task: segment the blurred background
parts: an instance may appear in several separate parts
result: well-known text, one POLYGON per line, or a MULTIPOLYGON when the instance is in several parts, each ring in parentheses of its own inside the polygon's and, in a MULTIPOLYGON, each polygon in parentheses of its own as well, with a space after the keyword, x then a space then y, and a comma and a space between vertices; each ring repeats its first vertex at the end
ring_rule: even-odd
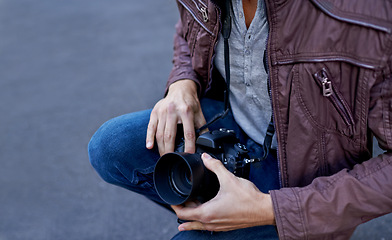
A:
MULTIPOLYGON (((86 149, 90 137, 103 122, 118 115, 153 107, 154 103, 162 97, 166 81, 171 68, 173 30, 178 16, 175 0, 150 0, 136 1, 112 0, 0 0, 0 223, 0 240, 39 239, 133 239, 170 239, 177 231, 176 216, 136 194, 103 182, 90 165, 86 149)), ((352 239, 392 239, 392 216, 388 215, 360 226, 352 239)))

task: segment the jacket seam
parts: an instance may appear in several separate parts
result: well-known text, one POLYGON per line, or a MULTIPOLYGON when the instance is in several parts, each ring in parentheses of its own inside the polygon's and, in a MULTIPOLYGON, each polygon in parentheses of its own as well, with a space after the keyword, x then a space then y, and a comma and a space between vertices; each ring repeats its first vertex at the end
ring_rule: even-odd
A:
POLYGON ((351 63, 355 65, 358 65, 362 67, 373 69, 380 65, 381 60, 379 60, 363 57, 354 56, 350 54, 346 54, 339 52, 316 52, 312 53, 300 53, 286 54, 283 56, 276 56, 276 64, 285 64, 293 62, 306 62, 335 61, 337 60, 351 63))
POLYGON ((295 195, 296 201, 296 202, 299 214, 300 221, 303 231, 304 235, 304 239, 308 239, 308 232, 306 228, 305 220, 302 209, 299 203, 300 203, 300 199, 299 194, 298 196, 294 190, 293 188, 292 190, 294 197, 295 195))
MULTIPOLYGON (((392 100, 389 101, 389 103, 386 99, 383 105, 383 114, 386 118, 384 122, 384 133, 386 137, 387 144, 390 148, 392 145, 392 132, 390 129, 388 133, 388 129, 392 127, 391 123, 390 114, 388 114, 388 104, 392 104, 392 100), (388 125, 387 127, 387 123, 388 121, 388 125)), ((388 90, 388 86, 385 86, 386 84, 392 85, 390 82, 392 82, 392 75, 391 70, 392 66, 386 66, 389 67, 389 73, 385 76, 384 77, 384 86, 383 91, 387 93, 388 90)), ((392 40, 390 36, 389 40, 389 44, 387 48, 387 51, 385 51, 385 58, 391 54, 392 50, 392 40)), ((390 91, 392 88, 391 86, 389 89, 390 91)), ((388 64, 392 64, 391 62, 388 64)))
MULTIPOLYGON (((369 95, 368 91, 366 91, 368 86, 366 83, 368 82, 367 77, 368 79, 366 72, 361 72, 359 76, 359 78, 363 78, 363 81, 360 81, 358 88, 360 90, 357 96, 360 103, 359 116, 358 116, 360 126, 359 127, 360 131, 362 134, 359 139, 366 139, 368 134, 368 130, 367 123, 368 116, 369 102, 365 100, 370 98, 369 97, 371 96, 365 96, 366 92, 369 95)), ((368 139, 366 140, 368 141, 359 141, 363 143, 360 145, 360 149, 364 150, 367 146, 367 142, 372 140, 368 139)))
MULTIPOLYGON (((272 194, 273 204, 274 202, 273 206, 276 206, 277 210, 277 211, 274 212, 278 214, 278 219, 282 219, 280 206, 276 198, 276 196, 274 192, 270 193, 272 194)), ((284 226, 283 225, 285 224, 281 224, 279 228, 279 222, 277 222, 278 236, 279 234, 279 230, 281 230, 281 235, 285 238, 286 235, 284 226)))
POLYGON ((321 152, 322 160, 321 164, 320 164, 322 168, 323 174, 323 175, 327 175, 328 174, 327 169, 327 162, 326 151, 325 136, 325 132, 322 132, 320 137, 322 148, 321 152))
MULTIPOLYGON (((206 86, 204 90, 204 94, 205 93, 211 88, 212 80, 213 61, 214 55, 215 47, 217 43, 220 31, 221 18, 220 20, 219 16, 222 14, 217 14, 218 16, 217 22, 214 27, 213 31, 214 35, 210 35, 210 39, 208 57, 208 64, 207 81, 206 86)), ((217 5, 216 7, 216 11, 219 11, 217 5)))
MULTIPOLYGON (((372 168, 368 172, 361 176, 356 173, 357 174, 350 174, 350 172, 347 168, 346 170, 349 175, 354 178, 360 181, 361 180, 377 172, 382 170, 385 167, 392 164, 392 161, 388 158, 385 159, 387 160, 380 162, 382 163, 377 163, 377 165, 372 168)), ((334 179, 332 180, 327 182, 326 186, 325 186, 319 190, 320 193, 324 193, 326 191, 337 182, 341 179, 344 178, 345 175, 339 175, 339 177, 332 178, 334 179)), ((305 187, 306 188, 299 188, 298 193, 298 194, 308 191, 309 189, 305 187)), ((313 192, 313 187, 312 190, 313 192)))
POLYGON ((355 178, 359 180, 361 180, 380 171, 385 167, 389 165, 391 165, 391 161, 387 159, 384 161, 383 159, 382 162, 376 164, 372 169, 362 176, 360 176, 356 175, 355 178))
POLYGON ((358 14, 354 12, 345 11, 340 9, 336 7, 335 6, 331 7, 325 4, 324 4, 317 0, 312 1, 320 8, 321 8, 323 12, 331 17, 341 21, 350 23, 371 28, 390 33, 391 31, 391 27, 389 26, 385 26, 385 23, 388 23, 388 20, 382 19, 374 16, 363 14, 358 14), (373 19, 375 21, 369 21, 369 18, 373 19))
MULTIPOLYGON (((391 131, 389 130, 391 126, 391 123, 390 114, 388 114, 389 103, 390 104, 392 104, 392 102, 386 101, 388 100, 383 100, 382 109, 382 113, 384 121, 384 133, 386 140, 388 146, 392 146, 392 140, 391 131)), ((381 90, 385 93, 387 93, 388 89, 388 86, 385 86, 389 84, 388 81, 384 81, 384 85, 383 90, 381 90)), ((392 81, 391 77, 390 80, 392 81)))

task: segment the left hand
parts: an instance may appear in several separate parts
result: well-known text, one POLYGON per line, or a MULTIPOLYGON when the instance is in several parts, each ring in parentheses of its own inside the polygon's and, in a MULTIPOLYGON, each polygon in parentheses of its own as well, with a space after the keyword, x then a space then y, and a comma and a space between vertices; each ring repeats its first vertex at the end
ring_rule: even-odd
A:
POLYGON ((178 228, 180 231, 195 230, 222 231, 227 231, 263 225, 271 225, 275 224, 274 212, 270 195, 260 192, 254 184, 248 180, 237 177, 226 169, 221 162, 204 153, 202 157, 205 166, 217 175, 220 185, 220 189, 217 195, 209 201, 203 204, 199 204, 191 202, 184 205, 172 206, 178 217, 183 220, 188 220, 192 221, 181 224, 178 228))

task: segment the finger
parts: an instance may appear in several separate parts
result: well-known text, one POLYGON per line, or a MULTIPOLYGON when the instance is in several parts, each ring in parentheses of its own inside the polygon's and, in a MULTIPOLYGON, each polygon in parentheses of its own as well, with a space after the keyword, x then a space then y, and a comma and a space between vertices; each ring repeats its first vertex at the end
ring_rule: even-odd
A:
POLYGON ((195 221, 199 220, 201 210, 199 209, 199 205, 195 205, 191 207, 186 207, 182 205, 179 205, 175 206, 171 206, 174 211, 179 219, 191 221, 195 221))
POLYGON ((179 211, 183 208, 185 207, 181 205, 171 205, 171 207, 175 212, 176 214, 177 212, 178 211, 179 211))
MULTIPOLYGON (((196 129, 200 129, 202 127, 206 124, 206 122, 204 118, 204 117, 203 115, 203 119, 199 121, 201 123, 197 124, 196 125, 196 129)), ((199 135, 203 134, 209 131, 209 130, 210 129, 206 128, 199 132, 199 135)))
POLYGON ((206 128, 199 133, 200 135, 205 133, 209 131, 209 130, 210 129, 206 128))
POLYGON ((184 151, 190 153, 194 153, 195 151, 195 144, 196 138, 194 120, 194 116, 192 112, 186 112, 188 113, 182 115, 181 118, 182 116, 183 129, 184 133, 185 147, 184 151))
POLYGON ((164 150, 163 154, 174 151, 175 143, 175 139, 177 132, 177 123, 178 123, 175 106, 174 104, 170 104, 167 111, 168 111, 166 119, 166 123, 164 133, 164 150))
POLYGON ((155 136, 157 145, 158 145, 158 149, 161 156, 164 154, 165 150, 164 134, 166 123, 166 114, 161 114, 158 122, 157 129, 155 136))
POLYGON ((206 230, 205 226, 200 222, 195 221, 193 222, 187 222, 182 224, 178 226, 179 231, 183 231, 198 230, 206 230))
POLYGON ((201 205, 201 203, 197 200, 193 200, 195 201, 188 201, 184 203, 181 205, 171 205, 171 206, 174 211, 183 209, 184 207, 195 208, 201 205))
POLYGON ((188 201, 183 204, 186 208, 187 207, 194 208, 199 206, 200 205, 202 204, 198 201, 196 200, 194 201, 188 201))
MULTIPOLYGON (((200 107, 200 109, 199 112, 195 114, 195 128, 198 129, 206 124, 206 120, 202 111, 200 107)), ((202 133, 203 133, 209 130, 203 130, 202 133)))
POLYGON ((146 138, 146 148, 148 149, 152 149, 154 146, 155 134, 157 130, 157 116, 155 112, 156 111, 152 111, 150 115, 150 120, 148 124, 146 138))

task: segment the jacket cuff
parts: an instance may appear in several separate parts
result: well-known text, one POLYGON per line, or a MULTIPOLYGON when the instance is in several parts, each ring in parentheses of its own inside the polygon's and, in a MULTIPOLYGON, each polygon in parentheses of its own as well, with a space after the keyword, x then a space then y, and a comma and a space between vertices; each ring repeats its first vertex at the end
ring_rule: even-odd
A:
POLYGON ((305 220, 303 215, 302 210, 299 204, 299 197, 296 193, 293 188, 283 188, 279 190, 275 190, 269 191, 272 199, 276 223, 278 231, 279 239, 304 239, 306 235, 305 220))

